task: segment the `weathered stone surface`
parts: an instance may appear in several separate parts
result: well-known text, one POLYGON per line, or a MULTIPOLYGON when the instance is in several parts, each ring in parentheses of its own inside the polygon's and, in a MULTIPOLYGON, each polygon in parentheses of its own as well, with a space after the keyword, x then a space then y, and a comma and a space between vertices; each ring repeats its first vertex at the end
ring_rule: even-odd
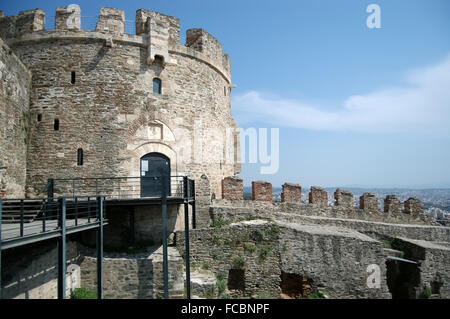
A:
POLYGON ((367 212, 378 212, 379 210, 378 203, 378 199, 373 193, 369 193, 367 192, 360 196, 360 209, 367 212))
POLYGON ((326 191, 322 188, 316 186, 312 186, 310 190, 309 197, 309 203, 311 204, 315 204, 319 206, 327 206, 328 204, 328 195, 326 191))
POLYGON ((55 22, 55 30, 71 30, 76 31, 81 29, 81 9, 77 4, 73 4, 66 7, 59 7, 56 9, 55 22))
POLYGON ((297 203, 301 201, 301 186, 298 184, 286 183, 282 185, 281 202, 293 203, 297 203))
POLYGON ((334 195, 335 201, 335 205, 342 208, 353 210, 354 208, 354 198, 352 193, 346 190, 340 189, 339 188, 335 191, 334 195))
MULTIPOLYGON (((148 45, 148 35, 131 36, 115 33, 58 30, 36 32, 23 39, 10 32, 10 25, 14 30, 16 17, 0 19, 0 35, 6 34, 14 52, 33 74, 33 88, 30 95, 31 134, 27 166, 28 186, 36 191, 34 196, 40 196, 48 178, 102 176, 139 176, 140 159, 143 155, 153 152, 159 152, 169 157, 173 175, 187 175, 196 180, 206 174, 210 184, 210 194, 218 198, 222 196, 221 183, 223 176, 232 176, 239 172, 240 166, 234 155, 224 158, 223 154, 238 154, 237 144, 231 144, 227 130, 231 128, 231 141, 237 141, 239 134, 231 114, 230 95, 223 92, 231 85, 229 66, 223 64, 223 52, 215 59, 206 51, 200 52, 176 43, 175 38, 179 39, 179 20, 142 9, 136 16, 165 20, 169 27, 169 61, 176 61, 163 67, 156 63, 148 67, 146 60, 148 45), (162 82, 162 94, 153 94, 153 80, 157 76, 162 82), (77 166, 77 148, 82 148, 84 152, 84 166, 77 166), (105 40, 110 36, 115 48, 105 48, 105 40), (59 119, 60 127, 59 132, 52 129, 55 119, 59 119), (74 71, 75 83, 70 82, 74 71), (41 121, 36 120, 40 113, 41 121)), ((98 26, 108 25, 110 21, 123 21, 122 11, 103 9, 98 26)))
POLYGON ((269 202, 273 202, 272 184, 264 181, 255 181, 253 182, 252 183, 252 200, 269 202))
POLYGON ((387 213, 396 214, 400 214, 402 211, 401 203, 395 195, 387 195, 384 201, 384 212, 387 213))
POLYGON ((99 15, 99 20, 96 25, 96 31, 103 32, 118 34, 123 34, 124 32, 125 14, 123 10, 113 8, 101 7, 99 15))
MULTIPOLYGON (((131 255, 123 254, 106 254, 103 262, 104 272, 104 294, 106 298, 119 299, 163 299, 164 287, 162 265, 162 246, 156 250, 145 253, 131 255)), ((173 299, 176 298, 183 298, 184 291, 183 260, 175 247, 168 247, 169 287, 169 297, 173 299)), ((85 250, 81 265, 81 286, 96 291, 97 278, 96 267, 97 261, 94 251, 85 250)))
POLYGON ((27 146, 30 140, 29 132, 30 130, 30 114, 28 106, 31 88, 31 75, 25 67, 6 44, 0 38, 0 145, 0 197, 23 197, 25 189, 26 167, 27 146))
MULTIPOLYGON (((9 299, 54 299, 58 298, 57 285, 58 272, 57 268, 58 252, 57 246, 55 241, 45 241, 29 246, 24 246, 2 251, 2 298, 9 299)), ((81 287, 81 274, 79 266, 80 253, 77 244, 71 241, 67 241, 66 248, 67 267, 66 280, 66 296, 70 299, 71 292, 76 288, 81 287)))
POLYGON ((45 12, 39 9, 33 10, 27 10, 19 12, 16 22, 16 36, 21 36, 30 33, 43 30, 45 21, 45 12))
POLYGON ((229 177, 227 177, 222 180, 222 197, 223 199, 234 200, 243 200, 243 180, 237 177, 233 176, 229 177))
POLYGON ((419 215, 423 215, 424 211, 424 206, 422 201, 416 198, 410 198, 404 202, 405 213, 409 214, 414 218, 418 217, 419 215))

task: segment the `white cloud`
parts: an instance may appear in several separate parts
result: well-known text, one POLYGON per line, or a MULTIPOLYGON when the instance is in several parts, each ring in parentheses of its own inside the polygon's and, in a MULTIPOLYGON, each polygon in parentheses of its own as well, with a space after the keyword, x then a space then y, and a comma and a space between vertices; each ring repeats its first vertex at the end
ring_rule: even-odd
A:
POLYGON ((368 94, 350 96, 335 110, 328 110, 322 106, 301 100, 291 100, 278 97, 269 97, 260 92, 252 91, 233 98, 233 108, 237 113, 238 118, 243 120, 260 121, 272 125, 317 130, 366 132, 381 133, 405 132, 450 137, 450 54, 445 60, 438 64, 409 72, 405 79, 406 85, 374 91, 368 94))

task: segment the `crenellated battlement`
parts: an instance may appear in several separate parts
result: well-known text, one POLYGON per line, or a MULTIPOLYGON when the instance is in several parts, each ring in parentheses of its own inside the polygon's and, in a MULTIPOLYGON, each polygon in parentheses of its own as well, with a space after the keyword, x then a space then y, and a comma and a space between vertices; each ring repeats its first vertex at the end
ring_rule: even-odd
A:
POLYGON ((403 203, 394 195, 387 195, 383 202, 384 206, 381 212, 378 199, 373 193, 364 193, 359 199, 359 206, 355 206, 355 197, 350 191, 338 188, 334 193, 334 203, 330 203, 328 193, 323 188, 316 186, 312 186, 308 194, 306 202, 302 200, 302 187, 298 184, 286 183, 282 185, 281 203, 273 202, 272 186, 270 183, 263 181, 252 182, 252 200, 247 200, 243 201, 243 180, 235 177, 228 177, 223 180, 223 190, 221 204, 226 206, 229 204, 249 208, 256 208, 260 211, 285 211, 315 216, 347 218, 399 223, 430 224, 430 222, 424 214, 424 205, 418 198, 410 198, 403 203))
POLYGON ((102 7, 97 17, 86 17, 82 16, 81 8, 77 5, 70 5, 66 7, 58 7, 54 16, 46 16, 45 12, 39 9, 21 11, 17 16, 4 16, 2 11, 0 15, 0 37, 10 45, 22 40, 40 40, 37 35, 41 35, 43 40, 53 38, 73 39, 83 37, 91 39, 98 39, 104 41, 106 46, 113 46, 115 42, 129 42, 147 47, 148 53, 147 63, 151 64, 157 59, 161 59, 163 63, 176 63, 168 55, 174 52, 202 59, 223 73, 225 77, 229 79, 230 69, 229 55, 222 53, 222 46, 219 41, 203 29, 190 29, 186 31, 186 41, 185 45, 180 44, 180 19, 145 9, 140 9, 136 11, 135 21, 125 20, 125 12, 119 9, 102 7))

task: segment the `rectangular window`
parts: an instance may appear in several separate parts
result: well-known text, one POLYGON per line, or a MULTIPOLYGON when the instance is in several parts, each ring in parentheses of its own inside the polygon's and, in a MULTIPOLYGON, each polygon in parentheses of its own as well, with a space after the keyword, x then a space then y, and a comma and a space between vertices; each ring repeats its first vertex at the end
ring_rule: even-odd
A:
POLYGON ((75 84, 76 80, 76 75, 75 71, 72 71, 71 74, 71 83, 74 84, 75 84))

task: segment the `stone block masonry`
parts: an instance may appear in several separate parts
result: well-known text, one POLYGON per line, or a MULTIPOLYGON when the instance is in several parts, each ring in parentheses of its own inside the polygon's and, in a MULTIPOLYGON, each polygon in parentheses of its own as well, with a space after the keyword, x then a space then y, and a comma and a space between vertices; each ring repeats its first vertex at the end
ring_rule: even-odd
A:
POLYGON ((309 203, 311 204, 315 204, 319 206, 327 206, 328 204, 328 195, 326 191, 322 188, 316 186, 312 186, 310 190, 309 197, 309 203))
POLYGON ((394 195, 387 195, 384 201, 384 212, 387 213, 398 214, 402 213, 402 208, 400 200, 394 195))
POLYGON ((424 213, 424 207, 423 202, 416 198, 410 198, 404 202, 404 205, 405 213, 409 214, 414 218, 424 213))
POLYGON ((27 147, 29 143, 30 118, 29 105, 31 86, 31 74, 6 44, 0 38, 0 150, 0 197, 24 197, 26 177, 27 151, 27 147))
POLYGON ((81 29, 81 8, 77 5, 70 5, 66 7, 60 7, 56 9, 55 22, 55 30, 70 30, 77 31, 81 29))
POLYGON ((252 200, 260 201, 271 202, 273 201, 272 184, 264 181, 254 181, 256 182, 252 182, 252 200))
POLYGON ((117 34, 123 34, 124 32, 125 14, 123 10, 120 10, 111 8, 101 7, 99 15, 99 20, 96 26, 96 31, 117 34))
POLYGON ((347 209, 352 210, 354 209, 354 198, 352 193, 346 190, 340 189, 339 188, 334 192, 335 204, 336 206, 347 209))
POLYGON ((282 185, 281 202, 293 203, 297 203, 301 201, 301 186, 298 184, 286 183, 282 185))
POLYGON ((237 177, 232 176, 234 177, 227 177, 222 180, 222 197, 223 199, 234 200, 243 200, 243 180, 237 177))
POLYGON ((361 197, 360 195, 360 209, 367 212, 377 212, 379 211, 378 202, 378 198, 372 193, 365 192, 361 197))

